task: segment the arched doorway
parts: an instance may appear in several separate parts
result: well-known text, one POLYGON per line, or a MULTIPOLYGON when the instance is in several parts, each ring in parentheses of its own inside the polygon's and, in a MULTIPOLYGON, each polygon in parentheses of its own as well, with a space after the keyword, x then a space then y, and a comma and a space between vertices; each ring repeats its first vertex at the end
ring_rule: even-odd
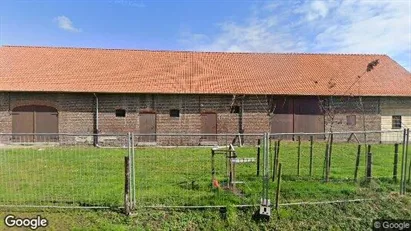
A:
POLYGON ((40 105, 28 105, 16 107, 12 111, 12 125, 13 141, 18 142, 54 142, 58 140, 58 136, 54 134, 58 133, 58 113, 56 109, 52 107, 40 105), (36 135, 28 135, 27 133, 36 133, 36 135), (19 133, 25 133, 27 134, 21 135, 16 135, 19 133), (45 133, 39 136, 38 133, 45 133), (55 135, 50 135, 51 132, 55 135))

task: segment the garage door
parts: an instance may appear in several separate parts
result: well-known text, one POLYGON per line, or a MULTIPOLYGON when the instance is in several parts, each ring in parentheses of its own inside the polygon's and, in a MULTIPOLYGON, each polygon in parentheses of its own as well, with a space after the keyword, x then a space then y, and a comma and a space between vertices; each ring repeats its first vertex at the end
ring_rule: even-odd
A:
POLYGON ((58 140, 58 136, 56 135, 58 132, 58 113, 56 109, 51 107, 46 106, 32 105, 27 106, 23 106, 14 108, 12 112, 12 125, 13 141, 20 142, 54 142, 58 140), (18 135, 18 133, 26 133, 24 134, 18 135), (42 133, 41 135, 37 133, 42 133), (35 135, 32 133, 36 133, 35 135))

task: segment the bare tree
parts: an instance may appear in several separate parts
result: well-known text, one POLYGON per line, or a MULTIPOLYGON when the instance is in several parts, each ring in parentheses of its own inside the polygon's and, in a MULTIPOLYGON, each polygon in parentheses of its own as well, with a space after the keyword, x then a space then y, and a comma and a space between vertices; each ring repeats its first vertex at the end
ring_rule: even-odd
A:
MULTIPOLYGON (((335 102, 335 98, 337 94, 336 90, 331 94, 332 90, 336 85, 332 76, 328 83, 328 87, 330 94, 327 101, 322 99, 318 95, 319 106, 322 112, 324 113, 326 122, 329 126, 329 134, 326 138, 327 144, 330 148, 332 144, 331 138, 334 131, 334 128, 336 116, 337 113, 341 113, 337 110, 337 106, 335 102)), ((372 71, 379 63, 378 59, 377 59, 369 63, 368 64, 365 71, 359 75, 357 77, 353 83, 341 94, 341 98, 339 103, 342 104, 346 102, 347 98, 344 98, 356 83, 358 83, 365 74, 372 71)), ((366 119, 366 112, 362 95, 358 93, 358 102, 357 109, 359 109, 362 115, 362 125, 363 129, 364 141, 365 146, 367 146, 366 119)), ((330 157, 331 148, 327 149, 326 156, 330 157)), ((359 89, 362 87, 359 83, 359 89)), ((328 162, 324 164, 329 164, 328 162)), ((314 82, 317 83, 317 81, 314 82)))

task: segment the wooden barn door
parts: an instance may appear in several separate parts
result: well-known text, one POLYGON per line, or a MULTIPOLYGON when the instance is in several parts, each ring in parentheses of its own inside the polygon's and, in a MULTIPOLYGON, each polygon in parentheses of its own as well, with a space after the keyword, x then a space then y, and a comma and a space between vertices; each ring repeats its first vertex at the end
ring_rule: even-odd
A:
MULTIPOLYGON (((215 113, 202 113, 201 116, 201 133, 206 134, 217 134, 217 114, 215 113)), ((216 136, 208 135, 202 137, 202 141, 217 141, 217 137, 216 136)))
POLYGON ((25 107, 19 107, 14 109, 12 113, 12 134, 13 132, 12 140, 15 142, 34 142, 33 135, 16 135, 14 134, 23 133, 34 133, 34 120, 33 107, 31 106, 27 106, 25 107))
POLYGON ((12 138, 14 142, 52 142, 58 140, 58 136, 56 135, 58 132, 58 114, 56 109, 51 107, 45 106, 34 105, 25 106, 17 107, 13 109, 12 116, 12 133, 14 134, 12 138), (14 135, 18 133, 48 133, 43 135, 14 135))
POLYGON ((38 133, 46 133, 50 135, 36 135, 35 140, 38 142, 56 142, 58 139, 58 135, 56 135, 58 132, 58 114, 56 110, 52 108, 43 106, 36 106, 34 112, 35 132, 38 133), (52 133, 53 135, 49 134, 52 133))
MULTIPOLYGON (((155 134, 156 132, 156 114, 153 112, 140 112, 139 117, 139 121, 140 133, 143 134, 155 134)), ((156 142, 156 135, 149 135, 145 136, 140 136, 139 141, 140 142, 156 142)))
MULTIPOLYGON (((325 131, 324 122, 324 116, 319 105, 319 99, 316 97, 303 97, 294 99, 294 132, 299 133, 322 133, 325 131)), ((314 137, 323 139, 325 135, 315 135, 314 137)), ((301 138, 308 139, 309 136, 301 138)))
MULTIPOLYGON (((272 115, 271 122, 271 133, 293 133, 293 99, 291 98, 283 97, 281 98, 277 98, 275 101, 275 106, 274 115, 272 115)), ((292 135, 282 135, 281 137, 277 137, 277 138, 286 139, 293 139, 292 135)))

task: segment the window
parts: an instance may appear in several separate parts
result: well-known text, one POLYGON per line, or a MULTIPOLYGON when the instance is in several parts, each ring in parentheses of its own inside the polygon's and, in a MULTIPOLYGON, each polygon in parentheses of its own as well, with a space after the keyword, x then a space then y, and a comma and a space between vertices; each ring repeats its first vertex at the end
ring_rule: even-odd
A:
POLYGON ((180 116, 180 112, 179 109, 171 109, 170 112, 170 117, 179 117, 180 116))
POLYGON ((126 115, 126 111, 123 109, 116 109, 115 113, 116 117, 125 117, 126 115))
POLYGON ((350 126, 355 126, 356 124, 356 115, 347 115, 347 125, 350 126))
POLYGON ((230 112, 231 113, 239 113, 240 111, 240 106, 232 106, 230 112))
POLYGON ((402 123, 401 116, 397 115, 393 115, 395 116, 392 116, 392 129, 401 129, 402 125, 401 127, 402 123))

